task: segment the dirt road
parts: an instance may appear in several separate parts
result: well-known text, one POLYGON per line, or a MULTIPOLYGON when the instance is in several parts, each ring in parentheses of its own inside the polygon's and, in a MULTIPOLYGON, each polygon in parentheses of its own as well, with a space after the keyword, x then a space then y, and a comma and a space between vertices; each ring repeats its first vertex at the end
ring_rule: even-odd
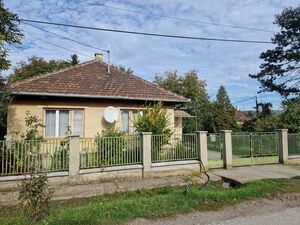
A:
POLYGON ((227 207, 219 211, 197 212, 183 215, 179 215, 173 218, 152 221, 143 219, 138 219, 129 224, 132 225, 220 225, 236 225, 251 225, 255 224, 270 225, 300 225, 300 193, 291 193, 293 194, 288 194, 272 199, 260 199, 246 202, 233 206, 227 207))

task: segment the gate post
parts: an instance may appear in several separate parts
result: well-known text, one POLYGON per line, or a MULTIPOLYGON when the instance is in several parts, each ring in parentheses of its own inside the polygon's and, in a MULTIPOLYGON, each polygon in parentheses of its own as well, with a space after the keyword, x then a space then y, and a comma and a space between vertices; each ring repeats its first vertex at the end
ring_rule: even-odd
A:
POLYGON ((80 157, 80 136, 78 135, 70 135, 69 138, 70 138, 69 153, 69 182, 75 182, 77 181, 79 177, 80 157))
POLYGON ((222 130, 220 131, 223 143, 223 154, 224 166, 227 170, 228 169, 232 168, 232 139, 231 135, 232 131, 230 130, 222 130))
POLYGON ((288 129, 277 129, 276 132, 278 132, 279 144, 278 155, 279 153, 279 162, 283 164, 285 164, 288 160, 288 129))
POLYGON ((143 171, 143 175, 142 173, 143 178, 146 178, 151 177, 151 165, 152 161, 151 152, 151 142, 152 132, 143 132, 141 133, 142 147, 142 155, 143 171))
POLYGON ((199 160, 202 161, 204 168, 207 169, 208 167, 208 159, 207 142, 207 131, 197 131, 198 139, 198 147, 199 145, 198 154, 199 160))

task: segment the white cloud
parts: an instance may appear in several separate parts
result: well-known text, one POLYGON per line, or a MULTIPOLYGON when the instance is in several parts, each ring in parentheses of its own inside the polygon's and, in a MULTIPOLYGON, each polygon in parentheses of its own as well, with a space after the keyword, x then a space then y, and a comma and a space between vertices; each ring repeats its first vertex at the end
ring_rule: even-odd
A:
MULTIPOLYGON (((177 70, 182 73, 194 69, 199 71, 200 78, 207 81, 209 94, 213 97, 220 85, 225 85, 233 101, 237 101, 255 95, 259 85, 256 81, 249 78, 248 74, 258 72, 260 62, 258 58, 260 53, 273 46, 266 44, 249 44, 200 41, 148 37, 59 27, 54 26, 38 25, 51 31, 100 48, 110 49, 112 54, 112 63, 128 65, 139 75, 148 80, 152 80, 157 73, 162 73, 167 70, 177 70)), ((5 5, 22 18, 44 20, 56 22, 77 24, 90 26, 160 33, 166 33, 190 36, 216 37, 237 39, 270 40, 272 33, 260 32, 215 26, 210 26, 199 23, 188 22, 144 15, 131 12, 88 5, 87 2, 96 2, 104 3, 104 1, 47 0, 40 1, 32 0, 5 0, 5 5)), ((164 1, 160 0, 142 1, 127 0, 127 1, 105 1, 109 5, 116 7, 162 14, 174 17, 188 18, 215 23, 231 24, 242 26, 272 30, 278 30, 273 23, 275 14, 280 13, 285 6, 297 6, 298 1, 294 0, 287 1, 273 0, 264 1, 256 0, 234 1, 205 0, 201 1, 194 0, 186 1, 180 0, 164 1)), ((23 43, 24 49, 21 54, 13 48, 10 57, 13 65, 27 56, 37 55, 49 59, 66 59, 72 53, 32 39, 25 37, 23 43)), ((25 25, 20 26, 30 36, 51 42, 81 52, 91 57, 79 56, 82 61, 93 58, 95 50, 61 39, 25 25)), ((278 108, 279 100, 272 95, 263 100, 273 100, 278 108)), ((251 108, 253 103, 245 102, 246 107, 251 108)))

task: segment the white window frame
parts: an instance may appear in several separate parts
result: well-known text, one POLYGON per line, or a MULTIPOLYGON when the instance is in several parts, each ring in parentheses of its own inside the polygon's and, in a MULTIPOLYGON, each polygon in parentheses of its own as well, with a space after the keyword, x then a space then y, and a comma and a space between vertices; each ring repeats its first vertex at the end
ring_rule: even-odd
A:
MULTIPOLYGON (((132 128, 133 128, 133 124, 132 120, 134 116, 134 112, 137 112, 138 114, 139 110, 138 108, 127 109, 129 108, 124 108, 120 109, 120 114, 122 114, 122 111, 127 111, 128 113, 128 133, 125 134, 132 135, 136 134, 136 132, 131 132, 132 128)), ((122 127, 122 121, 121 122, 120 120, 120 124, 122 127)), ((122 116, 120 116, 120 119, 122 120, 122 116)))
POLYGON ((47 138, 60 138, 65 137, 65 135, 61 136, 59 136, 59 125, 60 121, 59 116, 59 111, 66 110, 69 112, 69 118, 68 123, 70 127, 71 125, 72 131, 73 134, 73 118, 74 118, 73 114, 75 110, 82 110, 83 112, 83 118, 82 125, 83 127, 82 136, 84 136, 85 131, 84 127, 85 113, 84 109, 80 108, 74 108, 70 109, 66 108, 44 108, 44 125, 46 125, 46 112, 51 110, 55 111, 55 136, 46 136, 46 129, 44 129, 44 137, 47 138))

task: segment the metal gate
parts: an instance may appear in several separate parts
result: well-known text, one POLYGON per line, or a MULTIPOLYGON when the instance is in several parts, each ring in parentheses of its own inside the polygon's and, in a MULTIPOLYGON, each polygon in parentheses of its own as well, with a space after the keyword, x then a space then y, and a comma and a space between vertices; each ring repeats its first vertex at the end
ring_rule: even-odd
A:
POLYGON ((232 133, 232 146, 233 166, 242 166, 251 165, 266 164, 270 164, 279 163, 278 150, 279 141, 278 140, 278 134, 275 132, 266 132, 262 133, 232 133))

